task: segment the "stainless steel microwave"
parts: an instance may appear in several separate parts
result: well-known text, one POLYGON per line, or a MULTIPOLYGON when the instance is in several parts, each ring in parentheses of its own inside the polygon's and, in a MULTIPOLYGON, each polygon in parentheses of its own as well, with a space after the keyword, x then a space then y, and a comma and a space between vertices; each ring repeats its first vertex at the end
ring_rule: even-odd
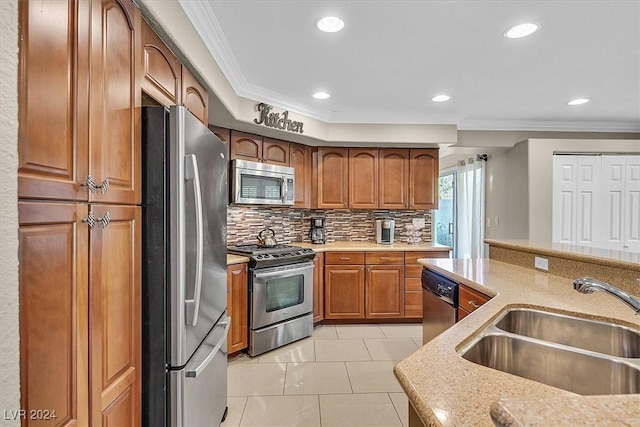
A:
POLYGON ((236 159, 231 161, 232 173, 232 180, 231 203, 238 204, 279 205, 293 205, 294 201, 294 168, 236 159))

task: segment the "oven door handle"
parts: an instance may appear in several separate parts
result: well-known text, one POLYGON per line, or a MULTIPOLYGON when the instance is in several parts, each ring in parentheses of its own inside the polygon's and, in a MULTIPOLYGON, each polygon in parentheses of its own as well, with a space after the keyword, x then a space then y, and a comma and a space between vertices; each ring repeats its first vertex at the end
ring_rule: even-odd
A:
POLYGON ((297 268, 287 268, 268 271, 263 272, 254 270, 253 275, 254 279, 270 278, 270 277, 287 275, 288 276, 313 268, 313 263, 306 263, 297 268))

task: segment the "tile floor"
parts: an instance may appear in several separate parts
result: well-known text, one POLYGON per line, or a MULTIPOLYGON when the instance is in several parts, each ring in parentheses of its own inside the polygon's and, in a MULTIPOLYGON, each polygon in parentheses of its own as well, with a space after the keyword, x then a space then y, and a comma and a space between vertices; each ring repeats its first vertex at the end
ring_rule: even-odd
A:
POLYGON ((407 399, 391 370, 396 363, 418 349, 422 341, 422 326, 417 324, 404 325, 353 325, 317 326, 312 336, 254 358, 242 354, 228 361, 228 397, 229 414, 222 427, 278 427, 301 426, 326 427, 360 427, 371 426, 394 427, 407 427, 407 399))

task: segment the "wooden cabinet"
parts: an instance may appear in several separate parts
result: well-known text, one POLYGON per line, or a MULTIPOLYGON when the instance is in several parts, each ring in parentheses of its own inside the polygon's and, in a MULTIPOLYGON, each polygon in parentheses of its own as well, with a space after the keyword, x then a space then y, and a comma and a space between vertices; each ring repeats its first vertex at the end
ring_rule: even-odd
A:
POLYGON ((314 268, 313 297, 313 319, 314 323, 324 320, 324 254, 321 253, 316 255, 313 261, 314 268))
POLYGON ((56 424, 103 425, 140 425, 141 372, 141 231, 140 227, 141 175, 141 133, 140 120, 142 64, 141 13, 130 0, 86 0, 48 2, 20 1, 19 148, 19 183, 21 334, 21 374, 23 409, 56 409, 56 424), (84 220, 92 217, 97 221, 92 229, 84 220))
POLYGON ((234 353, 242 350, 248 347, 248 339, 249 335, 248 326, 248 302, 249 296, 248 289, 247 266, 246 262, 227 266, 227 300, 228 314, 231 318, 231 325, 227 339, 227 346, 228 354, 234 353))
POLYGON ((141 342, 141 262, 140 253, 141 235, 140 222, 141 208, 136 206, 96 205, 61 203, 19 202, 20 235, 21 353, 22 409, 55 409, 58 419, 78 420, 80 425, 140 425, 141 342), (110 219, 105 228, 104 222, 98 222, 92 230, 82 219, 92 214, 101 219, 108 215, 110 219))
POLYGON ((407 209, 409 197, 409 149, 381 148, 379 154, 379 208, 384 209, 407 209))
POLYGON ((182 79, 182 105, 184 106, 205 125, 208 125, 208 95, 206 90, 183 64, 181 77, 182 79))
POLYGON ((348 205, 348 187, 349 183, 348 164, 348 148, 324 147, 318 149, 318 169, 317 192, 317 207, 321 209, 345 209, 348 205))
POLYGON ((366 270, 365 301, 365 317, 373 319, 396 318, 404 318, 404 252, 366 252, 365 257, 367 265, 366 270))
POLYGON ((492 298, 466 286, 461 284, 459 288, 459 302, 458 315, 457 319, 458 321, 467 316, 492 298))
POLYGON ((348 192, 349 207, 353 209, 374 209, 378 208, 378 149, 370 149, 348 148, 348 170, 349 176, 348 185, 349 183, 348 192))
POLYGON ((439 196, 438 192, 439 184, 439 154, 438 149, 409 149, 409 156, 410 160, 409 171, 409 209, 437 209, 439 196))
POLYGON ((324 301, 326 319, 363 319, 365 315, 364 299, 365 289, 364 265, 325 265, 324 277, 325 275, 324 290, 325 294, 324 301))
POLYGON ((295 175, 294 202, 294 207, 301 208, 307 208, 311 207, 311 191, 312 169, 312 154, 311 147, 300 144, 290 143, 290 167, 294 167, 295 175))
POLYGON ((143 19, 142 23, 143 65, 143 78, 141 82, 141 87, 144 92, 160 104, 166 106, 181 104, 182 76, 181 78, 182 68, 181 63, 163 42, 150 26, 143 19))
POLYGON ((423 258, 449 258, 449 251, 409 251, 405 252, 405 318, 416 318, 421 319, 423 315, 422 308, 422 292, 421 275, 423 267, 417 260, 423 258))
POLYGON ((290 166, 290 153, 289 142, 279 140, 270 138, 264 138, 260 136, 231 130, 230 159, 239 159, 265 163, 282 166, 290 166))
POLYGON ((231 131, 228 129, 211 125, 208 125, 209 129, 222 141, 227 144, 227 148, 229 146, 231 139, 231 131))

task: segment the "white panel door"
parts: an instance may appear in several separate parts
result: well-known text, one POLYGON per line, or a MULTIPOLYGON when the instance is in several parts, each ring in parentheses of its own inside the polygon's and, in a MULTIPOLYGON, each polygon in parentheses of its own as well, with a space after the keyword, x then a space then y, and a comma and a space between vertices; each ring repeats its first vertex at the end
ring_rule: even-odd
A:
POLYGON ((601 214, 602 211, 598 205, 598 201, 600 193, 602 156, 577 156, 576 199, 575 217, 576 223, 576 239, 574 243, 581 246, 597 247, 602 239, 601 214))
POLYGON ((623 249, 629 251, 636 252, 640 252, 640 156, 626 156, 626 164, 625 172, 626 178, 625 182, 624 203, 624 228, 623 249))
POLYGON ((604 156, 602 163, 603 168, 602 173, 602 187, 604 216, 603 217, 603 226, 605 233, 602 246, 609 249, 622 250, 624 246, 624 202, 626 162, 625 156, 604 156))
POLYGON ((576 240, 576 214, 577 170, 577 156, 565 155, 553 155, 553 189, 552 212, 552 238, 554 242, 574 244, 576 240))

